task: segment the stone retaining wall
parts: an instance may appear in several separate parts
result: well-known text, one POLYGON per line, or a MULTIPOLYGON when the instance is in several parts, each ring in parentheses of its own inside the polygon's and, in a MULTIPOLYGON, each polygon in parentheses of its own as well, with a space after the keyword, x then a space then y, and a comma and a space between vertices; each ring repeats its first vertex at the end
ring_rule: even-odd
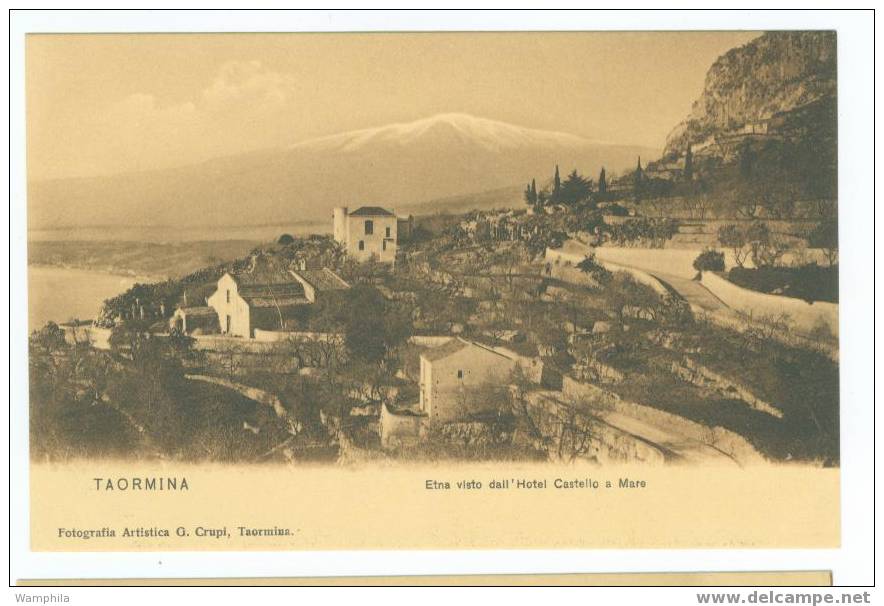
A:
POLYGON ((635 462, 660 465, 667 461, 663 451, 644 441, 583 412, 560 401, 536 396, 528 399, 528 412, 534 425, 549 442, 546 447, 551 459, 569 461, 574 458, 594 459, 602 463, 614 463, 618 464, 635 462), (573 430, 564 430, 563 425, 573 426, 573 430), (583 444, 584 436, 589 436, 583 444))
POLYGON ((340 335, 333 333, 312 332, 304 331, 272 331, 260 329, 254 329, 254 340, 260 342, 275 342, 286 341, 290 339, 299 340, 327 340, 340 337, 340 335))
POLYGON ((596 403, 607 409, 635 418, 647 423, 676 432, 700 443, 709 445, 729 455, 742 464, 752 464, 764 462, 764 457, 743 437, 722 427, 708 427, 675 414, 621 399, 618 395, 591 384, 578 381, 566 375, 563 380, 563 394, 565 398, 576 401, 585 400, 596 403))
POLYGON ((783 418, 783 412, 775 406, 756 396, 747 388, 697 362, 689 357, 685 357, 682 364, 673 362, 671 370, 677 376, 683 380, 696 386, 714 390, 725 396, 732 396, 741 400, 754 409, 779 418, 783 418))
POLYGON ((784 314, 788 315, 789 323, 798 331, 807 334, 818 328, 827 327, 833 337, 837 337, 839 333, 839 304, 824 302, 809 303, 800 299, 769 294, 745 289, 727 280, 714 272, 703 272, 701 283, 725 304, 739 312, 757 318, 767 317, 776 318, 784 314))

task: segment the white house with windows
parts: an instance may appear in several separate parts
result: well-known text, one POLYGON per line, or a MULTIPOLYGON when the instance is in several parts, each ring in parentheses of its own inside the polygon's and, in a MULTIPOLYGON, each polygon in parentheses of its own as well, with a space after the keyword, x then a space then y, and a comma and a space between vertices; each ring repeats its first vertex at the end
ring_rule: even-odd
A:
POLYGON ((398 244, 401 238, 407 237, 412 225, 411 217, 399 218, 393 211, 379 207, 363 206, 351 212, 345 207, 336 207, 333 211, 333 233, 335 240, 343 245, 347 254, 360 262, 374 259, 380 262, 391 263, 395 261, 398 244))
POLYGON ((285 267, 271 263, 265 258, 253 258, 250 268, 236 273, 226 273, 219 279, 216 292, 207 299, 208 306, 216 312, 221 334, 249 338, 253 337, 255 329, 272 330, 286 330, 293 321, 304 315, 304 307, 310 304, 302 286, 285 267))
POLYGON ((488 385, 507 385, 518 361, 512 357, 485 345, 459 338, 454 338, 447 343, 422 353, 420 357, 420 411, 425 414, 429 422, 447 422, 467 419, 472 415, 487 412, 497 403, 483 402, 477 390, 488 385))

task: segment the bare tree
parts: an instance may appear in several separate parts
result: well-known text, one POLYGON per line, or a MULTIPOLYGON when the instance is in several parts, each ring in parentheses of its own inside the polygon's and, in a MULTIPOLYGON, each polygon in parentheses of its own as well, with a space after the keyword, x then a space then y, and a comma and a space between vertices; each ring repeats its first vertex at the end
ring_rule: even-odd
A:
POLYGON ((747 237, 744 229, 740 225, 731 224, 722 226, 718 229, 718 239, 720 244, 730 250, 738 267, 743 267, 751 252, 746 248, 747 242, 747 237))
POLYGON ((748 219, 753 219, 758 217, 763 206, 762 200, 758 197, 753 195, 749 195, 738 200, 736 206, 737 216, 748 219))

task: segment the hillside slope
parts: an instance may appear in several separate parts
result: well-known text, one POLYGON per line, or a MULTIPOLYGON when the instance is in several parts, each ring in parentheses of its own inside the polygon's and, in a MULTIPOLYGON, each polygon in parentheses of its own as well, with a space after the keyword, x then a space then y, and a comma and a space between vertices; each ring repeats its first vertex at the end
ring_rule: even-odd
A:
POLYGON ((765 215, 782 218, 798 214, 807 217, 809 212, 817 217, 831 215, 837 208, 838 166, 836 40, 835 32, 769 32, 721 56, 708 70, 703 90, 694 103, 690 115, 673 129, 667 139, 662 159, 648 164, 650 182, 645 192, 652 197, 707 196, 718 214, 730 216, 741 212, 740 207, 757 203, 765 215), (688 149, 691 161, 688 171, 688 149))
POLYGON ((693 105, 690 115, 673 129, 667 138, 664 155, 683 153, 689 143, 697 143, 714 134, 736 129, 754 121, 767 120, 778 114, 786 113, 824 99, 834 99, 837 93, 836 48, 836 36, 834 32, 769 32, 741 47, 733 49, 722 56, 711 66, 707 74, 703 91, 693 105))
POLYGON ((420 203, 515 186, 536 175, 550 174, 556 164, 595 176, 603 165, 610 170, 621 170, 634 164, 637 155, 655 153, 643 148, 599 143, 569 134, 531 129, 461 114, 442 114, 424 120, 350 132, 303 142, 285 148, 215 159, 200 164, 172 169, 104 177, 29 182, 29 228, 34 229, 96 225, 192 225, 215 226, 249 225, 330 219, 332 207, 368 204, 434 211, 420 203))

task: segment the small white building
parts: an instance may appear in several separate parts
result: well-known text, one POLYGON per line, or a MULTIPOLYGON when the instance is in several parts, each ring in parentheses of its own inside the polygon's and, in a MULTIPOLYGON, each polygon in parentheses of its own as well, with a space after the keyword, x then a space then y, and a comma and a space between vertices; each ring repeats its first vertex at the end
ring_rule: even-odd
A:
POLYGON ((515 359, 482 344, 454 337, 450 342, 427 351, 420 356, 420 410, 426 415, 429 422, 446 422, 465 419, 472 415, 489 412, 497 403, 483 401, 481 388, 491 386, 503 386, 509 384, 511 374, 519 362, 515 359))
POLYGON ((303 307, 310 304, 300 283, 288 269, 266 258, 255 257, 247 270, 233 274, 227 272, 219 279, 216 292, 208 298, 208 304, 217 314, 221 334, 251 338, 256 328, 267 330, 285 330, 289 321, 301 315, 303 307))
POLYGON ((322 268, 318 269, 294 269, 290 271, 291 275, 300 283, 303 289, 305 297, 310 303, 316 303, 317 299, 321 297, 326 293, 346 290, 350 288, 350 285, 329 268, 322 268))
POLYGON ((347 255, 362 263, 371 259, 386 263, 394 263, 400 238, 407 238, 411 232, 412 217, 398 218, 393 211, 379 207, 363 206, 351 212, 345 207, 336 207, 333 211, 333 234, 336 241, 342 244, 347 255))
POLYGON ((169 323, 171 329, 176 329, 186 334, 209 334, 218 333, 220 329, 218 315, 214 308, 207 306, 193 306, 191 307, 179 307, 174 313, 169 323))

